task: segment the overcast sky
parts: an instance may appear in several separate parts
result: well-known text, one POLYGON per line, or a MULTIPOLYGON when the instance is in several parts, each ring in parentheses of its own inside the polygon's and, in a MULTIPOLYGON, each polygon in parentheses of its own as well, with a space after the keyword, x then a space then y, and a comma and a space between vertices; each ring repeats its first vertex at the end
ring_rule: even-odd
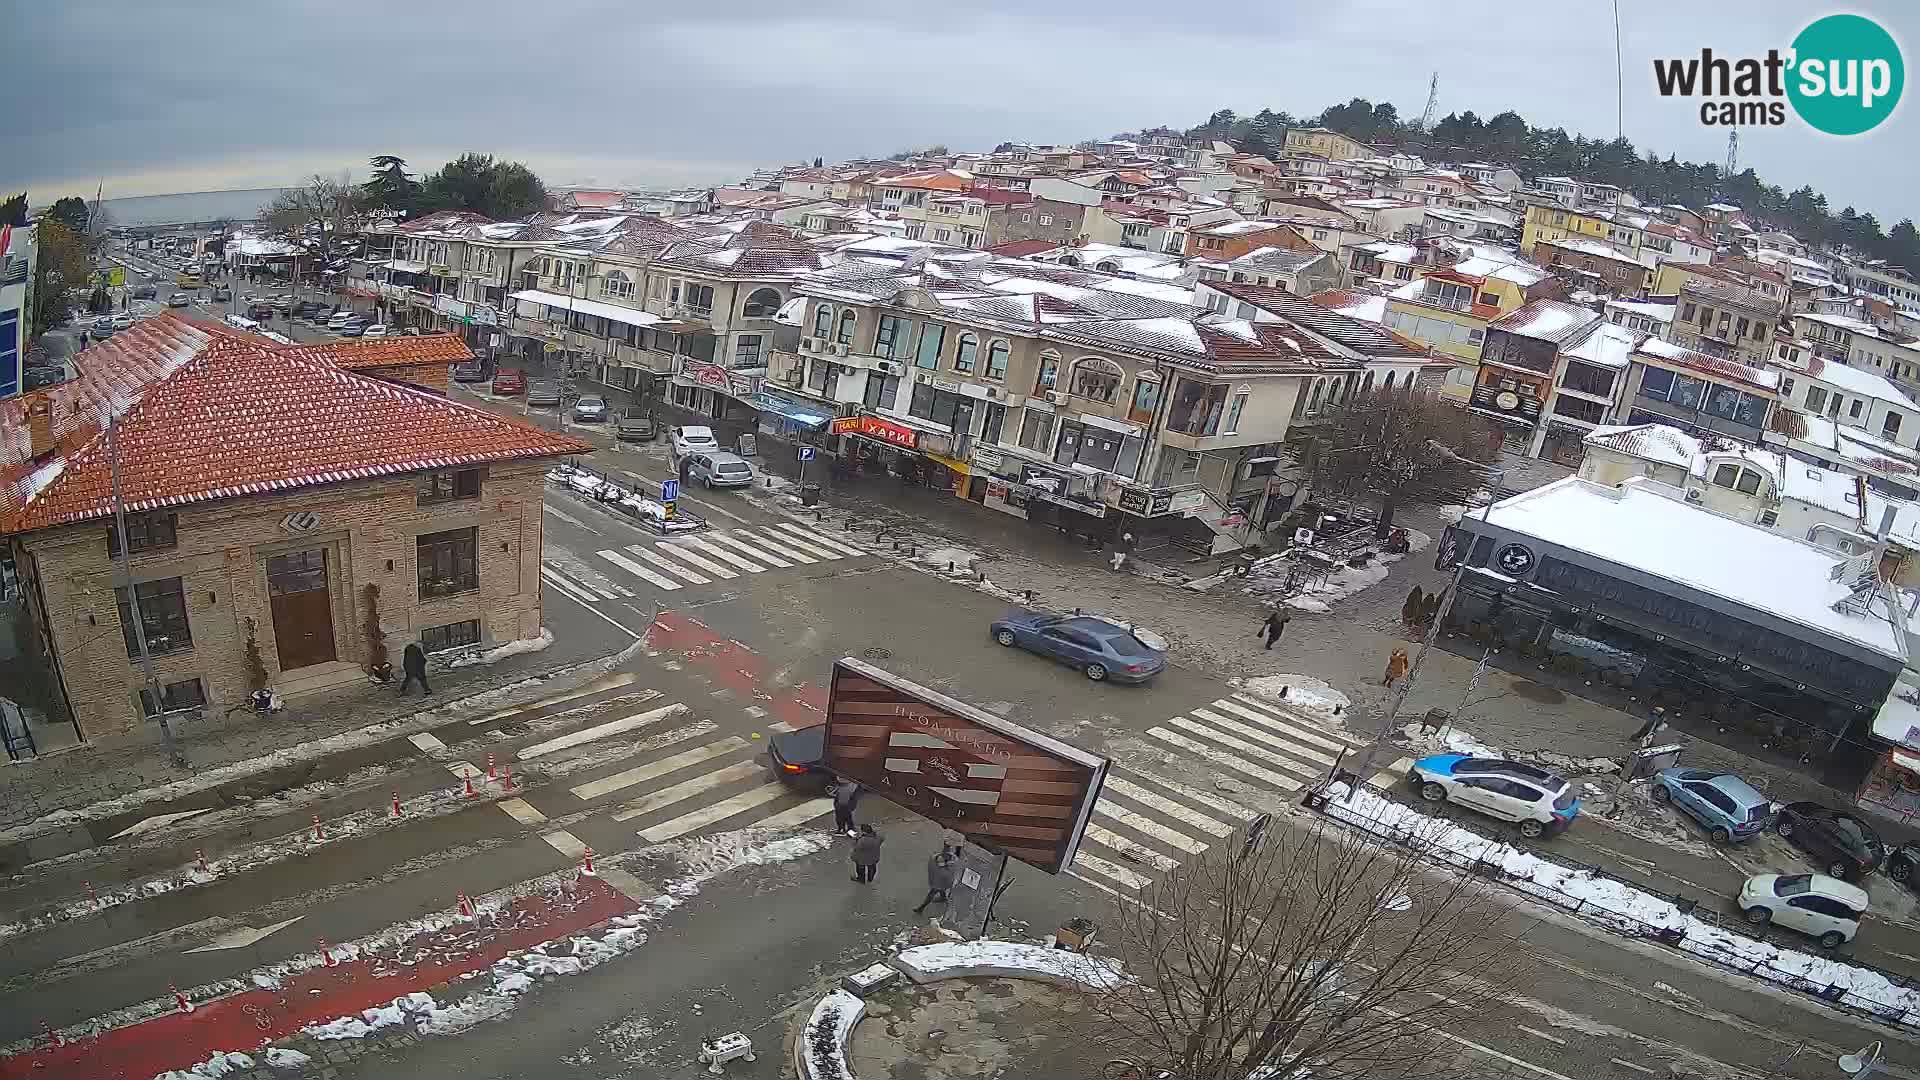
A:
MULTIPOLYGON (((1219 107, 1308 113, 1354 96, 1396 102, 1404 118, 1421 113, 1431 70, 1440 69, 1440 111, 1515 109, 1531 122, 1601 137, 1616 131, 1612 9, 1604 2, 1461 4, 1360 0, 1304 5, 1281 0, 1220 0, 1204 5, 1118 0, 1098 5, 989 0, 942 6, 833 0, 654 5, 613 0, 378 0, 16 0, 0 49, 0 189, 30 188, 36 205, 104 183, 108 197, 278 185, 318 171, 363 170, 370 154, 395 152, 423 171, 466 149, 524 160, 551 184, 667 185, 734 181, 752 168, 822 155, 831 160, 932 144, 985 149, 1002 140, 1074 141, 1160 123, 1190 127, 1219 107)), ((1726 132, 1699 124, 1696 104, 1657 97, 1650 60, 1711 47, 1723 55, 1761 55, 1827 9, 1781 0, 1705 4, 1622 0, 1626 135, 1639 147, 1702 161, 1723 161, 1726 132)), ((1890 223, 1920 213, 1913 103, 1868 136, 1834 140, 1800 126, 1741 129, 1742 161, 1789 190, 1805 182, 1890 223)), ((1865 0, 1849 9, 1876 17, 1900 38, 1913 65, 1920 6, 1865 0)))

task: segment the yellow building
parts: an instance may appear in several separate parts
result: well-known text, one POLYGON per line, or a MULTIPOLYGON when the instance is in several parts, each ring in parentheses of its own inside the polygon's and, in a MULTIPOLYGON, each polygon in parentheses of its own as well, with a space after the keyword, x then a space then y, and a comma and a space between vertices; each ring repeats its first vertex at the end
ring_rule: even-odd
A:
POLYGON ((1337 161, 1378 156, 1374 148, 1327 128, 1290 128, 1285 137, 1284 152, 1289 155, 1304 154, 1337 161))
POLYGON ((1575 238, 1592 239, 1607 242, 1609 223, 1603 218, 1558 206, 1546 205, 1533 205, 1528 207, 1523 228, 1520 249, 1523 255, 1534 258, 1534 246, 1537 242, 1575 238))
POLYGON ((1653 284, 1649 292, 1660 295, 1677 295, 1687 284, 1697 281, 1713 285, 1726 284, 1726 276, 1713 272, 1703 264, 1675 262, 1663 262, 1656 271, 1653 284))

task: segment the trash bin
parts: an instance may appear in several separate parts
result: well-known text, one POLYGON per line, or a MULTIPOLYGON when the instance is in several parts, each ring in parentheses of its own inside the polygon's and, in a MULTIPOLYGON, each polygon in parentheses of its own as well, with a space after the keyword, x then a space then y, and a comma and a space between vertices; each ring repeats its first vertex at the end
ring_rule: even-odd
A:
POLYGON ((822 488, 819 483, 802 483, 799 488, 802 505, 810 507, 815 506, 819 501, 822 488))

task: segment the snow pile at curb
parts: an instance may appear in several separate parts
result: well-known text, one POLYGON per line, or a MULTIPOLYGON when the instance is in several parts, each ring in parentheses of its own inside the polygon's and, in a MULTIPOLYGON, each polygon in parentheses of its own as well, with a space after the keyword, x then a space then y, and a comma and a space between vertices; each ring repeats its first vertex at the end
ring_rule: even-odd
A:
POLYGON ((311 1058, 302 1052, 288 1048, 272 1047, 265 1050, 265 1061, 270 1067, 292 1069, 301 1068, 311 1063, 311 1058))
POLYGON ((1410 752, 1417 756, 1446 753, 1458 753, 1480 758, 1504 759, 1509 757, 1503 750, 1483 743, 1466 730, 1449 725, 1444 731, 1423 728, 1418 722, 1403 725, 1400 731, 1410 752))
POLYGON ((803 1030, 798 1056, 807 1080, 852 1080, 853 1076, 846 1059, 845 1049, 852 1030, 864 1015, 865 1003, 861 998, 843 989, 836 989, 822 998, 815 1006, 803 1030))
POLYGON ((918 983, 956 977, 1010 975, 1076 984, 1094 989, 1111 989, 1127 981, 1117 962, 1035 944, 990 940, 943 942, 905 949, 891 960, 918 983))
MULTIPOLYGON (((1360 568, 1342 564, 1324 579, 1308 584, 1302 593, 1284 600, 1290 608, 1317 613, 1330 611, 1330 605, 1381 582, 1388 576, 1392 565, 1431 544, 1431 537, 1421 531, 1406 529, 1409 551, 1405 554, 1378 553, 1360 568)), ((1294 566, 1284 552, 1257 559, 1251 566, 1244 593, 1257 596, 1279 591, 1285 586, 1294 566)))
POLYGON ((1920 989, 1898 987, 1880 973, 1833 959, 1748 938, 1684 912, 1671 902, 1627 884, 1560 865, 1387 800, 1367 790, 1352 791, 1346 784, 1330 785, 1323 811, 1330 817, 1410 847, 1463 869, 1486 865, 1497 870, 1505 884, 1629 936, 1663 937, 1677 949, 1798 990, 1819 994, 1831 988, 1845 992, 1834 1001, 1871 1011, 1904 1026, 1920 1026, 1920 989))
POLYGON ((1351 708, 1351 699, 1323 680, 1303 674, 1279 674, 1248 679, 1230 679, 1229 684, 1248 696, 1279 705, 1293 711, 1330 721, 1342 716, 1351 708))
POLYGON ((545 650, 554 643, 554 637, 550 630, 543 626, 538 637, 510 641, 489 650, 465 654, 454 658, 448 666, 453 669, 482 664, 492 664, 513 656, 545 650))
POLYGON ((254 1063, 250 1056, 240 1053, 216 1053, 207 1061, 185 1071, 171 1070, 156 1076, 153 1080, 212 1080, 240 1070, 251 1069, 254 1063))
POLYGON ((924 566, 942 573, 970 574, 974 563, 980 556, 961 548, 953 547, 940 547, 922 553, 916 561, 924 566))

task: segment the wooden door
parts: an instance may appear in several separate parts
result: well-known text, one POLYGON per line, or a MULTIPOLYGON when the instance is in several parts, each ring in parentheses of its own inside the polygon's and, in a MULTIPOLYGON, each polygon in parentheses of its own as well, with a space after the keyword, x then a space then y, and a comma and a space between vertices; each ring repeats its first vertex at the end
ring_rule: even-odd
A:
POLYGON ((270 602, 281 670, 292 670, 335 660, 337 656, 328 583, 326 548, 315 549, 269 557, 267 567, 270 602))

